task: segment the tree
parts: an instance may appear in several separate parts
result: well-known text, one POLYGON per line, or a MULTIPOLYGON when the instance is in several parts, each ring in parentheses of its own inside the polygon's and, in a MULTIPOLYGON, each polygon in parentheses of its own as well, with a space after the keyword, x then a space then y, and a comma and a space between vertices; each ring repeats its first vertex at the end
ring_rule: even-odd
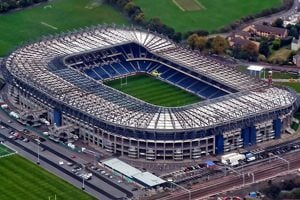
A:
POLYGON ((217 36, 213 39, 212 44, 212 49, 215 53, 220 54, 224 54, 225 52, 229 47, 229 42, 224 38, 220 36, 217 36))
POLYGON ((134 21, 139 24, 143 24, 145 19, 145 14, 142 12, 141 12, 134 17, 134 21))
POLYGON ((190 35, 187 40, 187 42, 190 48, 195 49, 196 47, 196 43, 198 36, 195 32, 194 34, 190 35))
POLYGON ((176 42, 180 42, 182 39, 182 33, 180 32, 175 32, 173 38, 172 39, 176 42))
POLYGON ((278 50, 281 46, 281 41, 279 39, 275 39, 272 43, 272 49, 274 50, 278 50))
POLYGON ((206 37, 198 36, 198 37, 195 42, 196 42, 195 47, 201 51, 203 51, 205 49, 207 41, 207 38, 206 37))
POLYGON ((124 7, 124 11, 125 10, 129 17, 135 16, 139 13, 141 13, 141 11, 140 7, 136 6, 133 2, 131 2, 127 3, 124 7))
POLYGON ((272 26, 282 28, 283 26, 283 20, 281 18, 277 18, 274 22, 273 20, 272 26))
POLYGON ((250 61, 257 61, 259 53, 258 54, 257 46, 252 42, 248 42, 250 43, 247 43, 243 49, 244 53, 247 55, 247 59, 250 61))
POLYGON ((288 35, 297 38, 295 39, 299 39, 299 34, 300 34, 295 26, 291 27, 291 29, 289 31, 288 35))
POLYGON ((268 42, 266 41, 262 41, 260 44, 259 49, 259 53, 263 54, 266 58, 267 57, 270 55, 270 51, 268 42))
POLYGON ((5 2, 0 2, 0 12, 7 12, 9 9, 9 4, 5 2))

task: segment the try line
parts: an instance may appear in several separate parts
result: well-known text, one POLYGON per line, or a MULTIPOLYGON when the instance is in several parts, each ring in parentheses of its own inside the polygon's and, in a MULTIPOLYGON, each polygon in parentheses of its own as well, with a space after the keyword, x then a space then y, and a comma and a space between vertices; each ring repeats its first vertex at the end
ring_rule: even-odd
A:
POLYGON ((58 28, 49 24, 45 22, 41 22, 42 25, 49 27, 55 30, 59 29, 58 28))

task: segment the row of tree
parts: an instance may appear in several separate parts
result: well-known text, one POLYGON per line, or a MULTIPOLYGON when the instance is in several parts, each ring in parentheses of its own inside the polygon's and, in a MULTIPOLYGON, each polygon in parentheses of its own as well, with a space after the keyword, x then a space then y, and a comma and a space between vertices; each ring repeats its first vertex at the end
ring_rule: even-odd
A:
POLYGON ((300 184, 299 179, 295 178, 294 179, 286 180, 283 181, 278 183, 273 183, 270 179, 268 182, 268 186, 264 188, 263 188, 261 192, 266 195, 269 199, 275 200, 290 199, 298 199, 300 198, 299 187, 300 189, 300 184), (284 192, 282 194, 282 191, 286 191, 284 192), (295 192, 294 189, 297 189, 295 192))
POLYGON ((199 35, 195 33, 191 35, 190 35, 187 40, 187 44, 194 50, 204 51, 207 52, 217 54, 224 54, 229 48, 229 41, 224 38, 220 36, 217 36, 213 38, 208 38, 205 36, 199 35))
POLYGON ((4 13, 10 10, 14 9, 27 7, 37 3, 44 2, 48 0, 0 0, 0 13, 4 13))
POLYGON ((168 26, 161 21, 160 18, 156 17, 152 18, 149 20, 145 20, 145 15, 141 8, 135 4, 132 0, 106 0, 106 2, 120 10, 131 19, 134 23, 152 31, 165 35, 170 38, 178 42, 181 41, 182 37, 182 33, 180 32, 176 32, 173 28, 168 26))

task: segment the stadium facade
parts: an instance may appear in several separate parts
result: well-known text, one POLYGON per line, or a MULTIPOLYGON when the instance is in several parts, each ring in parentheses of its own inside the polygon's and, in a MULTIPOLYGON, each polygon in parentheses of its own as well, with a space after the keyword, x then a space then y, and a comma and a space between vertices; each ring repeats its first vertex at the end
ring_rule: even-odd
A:
POLYGON ((76 126, 78 130, 77 135, 88 143, 101 147, 109 152, 135 158, 144 158, 148 160, 171 159, 171 160, 196 159, 209 154, 220 154, 270 140, 280 138, 283 132, 290 124, 293 111, 298 107, 299 100, 295 92, 286 88, 271 86, 266 82, 256 79, 181 46, 158 34, 131 28, 101 27, 100 26, 60 35, 46 38, 40 41, 23 46, 12 53, 5 61, 6 78, 9 82, 9 96, 15 106, 22 110, 45 110, 49 121, 57 126, 72 125, 76 126), (103 81, 127 76, 139 73, 145 73, 150 74, 154 72, 159 74, 160 79, 201 97, 204 101, 180 107, 163 107, 150 104, 104 85, 103 81))

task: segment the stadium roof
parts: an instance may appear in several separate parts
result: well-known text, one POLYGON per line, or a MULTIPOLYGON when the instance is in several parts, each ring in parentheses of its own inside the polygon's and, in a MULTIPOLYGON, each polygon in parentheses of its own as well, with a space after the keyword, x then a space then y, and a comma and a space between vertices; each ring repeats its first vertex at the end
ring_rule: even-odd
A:
POLYGON ((222 64, 201 55, 195 52, 179 46, 163 36, 134 29, 107 27, 95 27, 46 39, 27 45, 13 52, 6 60, 6 67, 14 78, 47 95, 51 99, 68 106, 100 121, 114 126, 153 131, 159 130, 168 132, 184 131, 189 129, 198 130, 208 129, 227 123, 231 123, 254 116, 263 115, 272 111, 278 111, 284 108, 291 107, 297 99, 297 95, 289 90, 276 87, 268 87, 267 83, 246 75, 222 64), (97 49, 106 48, 130 42, 142 45, 150 52, 187 68, 203 76, 222 83, 222 84, 235 89, 239 92, 181 107, 172 108, 156 106, 142 101, 108 87, 71 68, 61 69, 54 72, 49 69, 51 62, 56 58, 97 49))

